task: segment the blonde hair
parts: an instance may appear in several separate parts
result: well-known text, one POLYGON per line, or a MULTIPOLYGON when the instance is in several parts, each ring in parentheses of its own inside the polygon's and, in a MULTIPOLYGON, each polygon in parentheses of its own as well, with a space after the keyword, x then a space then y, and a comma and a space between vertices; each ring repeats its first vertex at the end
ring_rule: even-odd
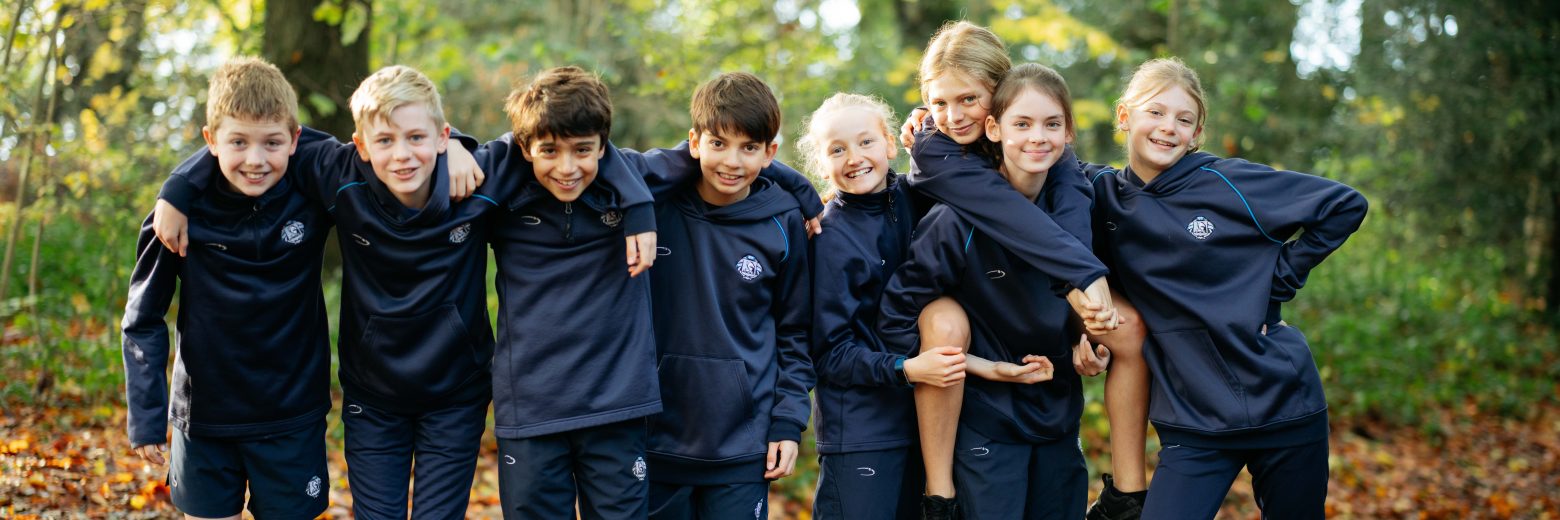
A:
MULTIPOLYGON (((1135 108, 1147 103, 1149 99, 1173 87, 1182 87, 1193 100, 1197 109, 1197 118, 1195 128, 1200 131, 1206 122, 1207 114, 1204 91, 1197 73, 1182 62, 1178 57, 1152 59, 1139 66, 1133 74, 1121 97, 1117 102, 1118 107, 1135 108)), ((1188 151, 1196 151, 1201 145, 1202 134, 1199 132, 1188 151)))
POLYGON ((895 120, 892 108, 876 96, 840 92, 829 97, 811 114, 802 123, 805 132, 798 140, 796 145, 809 172, 817 178, 828 179, 831 184, 831 190, 838 188, 832 186, 832 180, 823 149, 823 133, 827 130, 820 125, 825 115, 847 109, 862 109, 876 117, 886 146, 895 147, 889 122, 895 120))
POLYGON ((989 91, 993 91, 1012 65, 1006 47, 998 37, 988 29, 965 21, 945 23, 929 42, 921 60, 918 74, 922 100, 926 103, 928 83, 950 71, 956 71, 983 85, 989 91))
POLYGON ((400 65, 393 65, 382 68, 365 78, 353 94, 350 101, 353 119, 358 131, 362 131, 368 123, 388 121, 391 115, 396 109, 418 103, 424 104, 434 120, 435 130, 441 130, 446 124, 439 93, 431 80, 415 69, 400 65))
POLYGON ((237 57, 227 61, 215 71, 209 81, 206 111, 207 127, 215 131, 226 118, 231 117, 252 120, 284 123, 291 134, 299 129, 297 113, 297 95, 285 77, 274 65, 256 57, 237 57))

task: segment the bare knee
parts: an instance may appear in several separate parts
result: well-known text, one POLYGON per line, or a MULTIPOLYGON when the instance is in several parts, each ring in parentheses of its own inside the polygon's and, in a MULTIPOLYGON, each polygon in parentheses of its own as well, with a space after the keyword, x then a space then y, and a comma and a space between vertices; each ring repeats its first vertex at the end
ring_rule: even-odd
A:
POLYGON ((967 349, 970 336, 970 327, 968 317, 961 305, 953 297, 944 296, 935 300, 924 308, 919 316, 918 326, 921 337, 921 347, 923 351, 932 348, 949 345, 967 349))

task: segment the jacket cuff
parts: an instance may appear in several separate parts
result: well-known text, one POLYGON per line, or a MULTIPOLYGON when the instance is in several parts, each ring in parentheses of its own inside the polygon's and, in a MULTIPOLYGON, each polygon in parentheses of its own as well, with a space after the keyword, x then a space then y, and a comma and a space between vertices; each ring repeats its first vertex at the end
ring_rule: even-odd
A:
POLYGON ((1281 312, 1282 303, 1278 301, 1270 301, 1266 312, 1266 316, 1264 320, 1264 325, 1271 325, 1276 324, 1282 321, 1281 312))
POLYGON ((162 185, 158 198, 166 201, 181 212, 188 214, 193 201, 198 197, 199 192, 186 178, 179 176, 170 176, 162 185))
POLYGON ((803 426, 786 419, 776 419, 771 422, 767 438, 767 442, 775 442, 789 440, 800 443, 802 435, 803 426))
POLYGON ((653 204, 645 203, 628 207, 624 210, 625 236, 630 236, 648 232, 652 232, 657 230, 653 208, 653 204))

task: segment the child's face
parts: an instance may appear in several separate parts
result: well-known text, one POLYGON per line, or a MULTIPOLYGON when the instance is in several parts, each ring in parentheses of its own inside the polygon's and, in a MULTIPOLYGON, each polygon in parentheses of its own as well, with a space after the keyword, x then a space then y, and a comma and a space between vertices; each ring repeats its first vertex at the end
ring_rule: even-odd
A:
POLYGON ((964 74, 956 71, 948 71, 926 83, 926 101, 932 113, 938 130, 949 136, 958 144, 967 145, 974 142, 982 136, 984 123, 991 106, 991 90, 964 74))
POLYGON ((437 155, 445 152, 448 140, 449 127, 437 128, 427 106, 422 103, 412 103, 395 109, 388 118, 366 122, 352 137, 362 159, 370 163, 376 176, 402 204, 410 208, 423 208, 431 192, 431 177, 436 165, 437 155))
POLYGON ((839 191, 854 194, 867 194, 880 192, 886 188, 889 163, 897 154, 897 147, 892 145, 885 132, 886 126, 879 115, 869 110, 853 107, 827 113, 816 124, 825 129, 821 137, 824 162, 829 166, 830 180, 839 191))
POLYGON ((712 205, 725 206, 746 198, 750 187, 760 171, 771 163, 778 147, 776 143, 755 141, 739 131, 727 130, 721 132, 707 131, 700 133, 690 130, 690 154, 700 162, 702 178, 697 190, 704 200, 712 205))
POLYGON ((255 120, 236 117, 229 117, 222 120, 214 131, 208 127, 202 128, 202 133, 211 152, 217 159, 223 177, 232 189, 248 197, 258 197, 277 184, 285 173, 290 155, 296 150, 298 131, 290 131, 284 122, 255 120))
POLYGON ((1064 109, 1054 97, 1033 88, 1025 88, 1017 95, 999 120, 988 116, 986 122, 986 134, 989 139, 1000 144, 1003 156, 1003 173, 1012 181, 1019 175, 1045 175, 1062 154, 1065 146, 1072 141, 1066 125, 1066 115, 1064 109))
POLYGON ((600 135, 594 134, 588 136, 558 138, 550 135, 533 137, 522 151, 526 160, 532 163, 536 178, 545 189, 561 202, 571 202, 577 199, 596 178, 599 160, 605 152, 600 135))
POLYGON ((1188 153, 1194 141, 1201 131, 1197 124, 1199 114, 1196 103, 1183 87, 1176 86, 1164 90, 1150 98, 1139 106, 1130 108, 1123 105, 1117 107, 1118 124, 1127 131, 1127 145, 1130 165, 1138 175, 1152 177, 1169 168, 1188 153))

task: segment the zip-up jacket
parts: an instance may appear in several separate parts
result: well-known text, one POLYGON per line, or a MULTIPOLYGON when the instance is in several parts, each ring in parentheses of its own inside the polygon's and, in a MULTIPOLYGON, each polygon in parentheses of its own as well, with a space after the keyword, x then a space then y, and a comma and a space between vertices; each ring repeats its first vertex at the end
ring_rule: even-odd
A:
MULTIPOLYGON (((919 223, 907 261, 892 278, 882 301, 881 331, 885 342, 901 353, 918 349, 917 318, 926 305, 942 295, 953 296, 968 313, 971 331, 970 354, 991 360, 1022 364, 1024 355, 1047 355, 1056 369, 1053 380, 1032 384, 997 382, 972 377, 966 380, 966 399, 959 421, 998 442, 1017 443, 1049 442, 1077 434, 1083 404, 1081 380, 1075 371, 1066 369, 1071 363, 1071 347, 1078 333, 1069 322, 1070 305, 1052 289, 1061 284, 1029 264, 947 205, 939 204, 919 223)), ((1068 188, 1073 180, 1053 169, 1033 206, 1054 215, 1057 210, 1077 206, 1072 199, 1083 198, 1083 207, 1088 207, 1088 197, 1068 188)), ((1087 219, 1059 218, 1070 225, 1064 232, 1085 246, 1090 240, 1087 219)))
MULTIPOLYGON (((150 215, 142 226, 128 300, 122 323, 129 436, 134 446, 166 443, 169 422, 191 435, 215 437, 248 437, 285 432, 318 421, 330 409, 328 324, 319 280, 323 248, 331 222, 327 215, 291 189, 291 173, 265 193, 253 198, 215 186, 199 192, 188 211, 190 247, 186 259, 165 249, 152 232, 150 215), (165 317, 176 291, 181 299, 177 319, 178 336, 170 410, 167 368, 169 339, 165 317)), ((214 160, 205 165, 186 160, 178 169, 217 168, 214 160)))
MULTIPOLYGON (((911 151, 909 181, 915 192, 948 205, 1025 262, 1063 283, 1057 286, 1057 290, 1082 289, 1109 272, 1087 246, 1065 230, 1055 219, 1088 213, 1086 198, 1067 198, 1053 214, 1043 211, 1011 187, 990 162, 963 147, 928 123, 927 130, 919 134, 911 151)), ((1088 192, 1088 183, 1076 169, 1076 157, 1070 145, 1049 174, 1060 178, 1064 190, 1088 192)))
POLYGON ((651 280, 659 374, 665 411, 653 418, 647 450, 658 481, 686 484, 762 482, 768 441, 799 440, 810 416, 809 392, 815 379, 807 350, 811 311, 810 280, 804 224, 795 198, 762 177, 756 179, 747 198, 724 207, 711 207, 699 197, 694 186, 656 192, 659 253, 651 280))
POLYGON ((821 221, 828 231, 810 240, 814 266, 812 354, 819 382, 814 393, 818 411, 816 419, 818 453, 826 454, 899 448, 912 444, 917 437, 912 387, 904 382, 894 364, 906 358, 903 352, 893 351, 878 337, 879 304, 890 277, 905 259, 914 225, 913 208, 903 180, 890 171, 887 190, 863 195, 840 192, 827 205, 821 221))
MULTIPOLYGON (((490 193, 508 190, 501 175, 488 180, 471 199, 451 205, 445 158, 441 153, 431 178, 432 191, 424 209, 407 209, 389 193, 351 144, 340 143, 322 133, 307 129, 288 169, 313 174, 296 177, 305 196, 325 206, 336 222, 343 260, 343 280, 338 351, 340 380, 345 394, 370 406, 399 413, 415 413, 486 401, 491 395, 490 365, 494 346, 487 310, 485 285, 488 214, 498 207, 490 193)), ((172 178, 164 186, 165 199, 170 192, 168 184, 183 181, 196 188, 210 182, 196 171, 184 179, 172 178)))
POLYGON ((1358 229, 1367 211, 1367 200, 1352 188, 1332 180, 1199 152, 1189 154, 1146 185, 1130 170, 1100 169, 1091 174, 1096 191, 1095 226, 1097 249, 1120 281, 1120 289, 1137 308, 1152 335, 1143 353, 1153 376, 1149 415, 1164 443, 1217 448, 1267 448, 1299 445, 1327 437, 1327 403, 1308 343, 1297 327, 1280 325, 1280 303, 1291 300, 1304 284, 1308 273, 1358 229))
POLYGON ((647 416, 661 411, 661 395, 656 375, 649 276, 628 277, 624 236, 655 229, 653 206, 646 202, 627 208, 618 193, 601 180, 610 177, 636 182, 647 193, 637 171, 626 164, 616 149, 607 145, 596 178, 575 202, 560 202, 537 181, 532 167, 508 134, 483 146, 474 154, 484 171, 507 178, 519 179, 519 188, 496 215, 491 238, 498 268, 496 287, 499 299, 498 346, 493 368, 495 435, 504 438, 524 438, 568 431, 647 416), (649 224, 633 230, 630 215, 638 215, 649 224))

